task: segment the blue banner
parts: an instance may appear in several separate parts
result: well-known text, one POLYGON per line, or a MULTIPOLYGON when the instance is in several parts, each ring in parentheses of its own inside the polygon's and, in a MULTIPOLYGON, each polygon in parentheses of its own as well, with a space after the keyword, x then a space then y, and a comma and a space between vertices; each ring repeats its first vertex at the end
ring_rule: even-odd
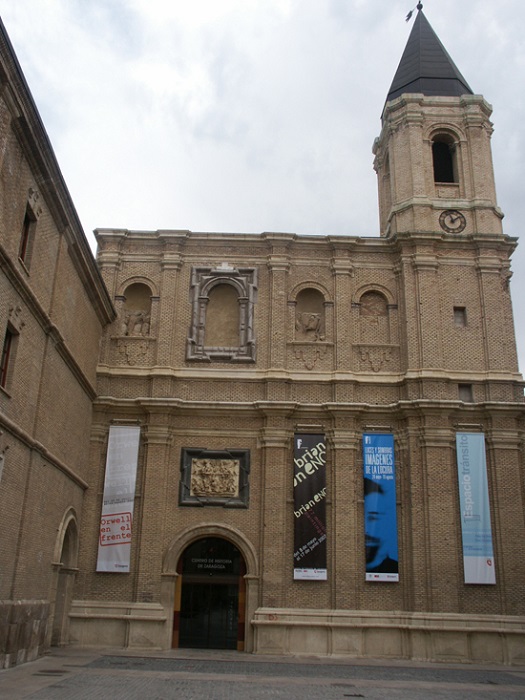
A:
POLYGON ((464 582, 472 584, 496 584, 490 515, 484 433, 457 433, 456 438, 457 458, 464 570, 464 582))
POLYGON ((399 582, 396 500, 395 463, 394 454, 394 439, 392 434, 367 433, 363 435, 364 497, 365 538, 366 560, 366 581, 399 582))

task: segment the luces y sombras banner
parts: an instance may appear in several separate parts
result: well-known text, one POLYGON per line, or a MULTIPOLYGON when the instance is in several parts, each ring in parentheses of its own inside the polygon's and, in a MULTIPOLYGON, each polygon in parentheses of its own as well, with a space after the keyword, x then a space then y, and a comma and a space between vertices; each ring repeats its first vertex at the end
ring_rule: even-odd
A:
POLYGON ((393 434, 368 433, 363 435, 364 498, 365 539, 366 561, 366 581, 399 582, 396 504, 396 489, 393 434))
POLYGON ((97 565, 97 572, 127 573, 130 569, 130 560, 133 512, 140 433, 140 428, 135 426, 111 426, 109 433, 103 500, 101 516, 97 565))
POLYGON ((294 580, 327 580, 326 545, 326 454, 325 437, 321 434, 303 434, 294 435, 294 580))
POLYGON ((490 515, 484 433, 456 433, 457 457, 464 570, 464 583, 469 584, 496 584, 490 515))

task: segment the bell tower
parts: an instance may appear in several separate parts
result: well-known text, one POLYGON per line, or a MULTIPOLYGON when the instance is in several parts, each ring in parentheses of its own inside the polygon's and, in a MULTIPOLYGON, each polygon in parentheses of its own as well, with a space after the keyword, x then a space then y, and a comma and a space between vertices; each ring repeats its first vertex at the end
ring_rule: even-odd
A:
POLYGON ((401 233, 501 234, 503 214, 497 206, 490 141, 492 132, 490 117, 492 109, 482 96, 474 94, 428 22, 419 3, 417 15, 404 52, 387 96, 382 116, 382 130, 374 145, 374 167, 378 175, 380 232, 383 237, 401 233))

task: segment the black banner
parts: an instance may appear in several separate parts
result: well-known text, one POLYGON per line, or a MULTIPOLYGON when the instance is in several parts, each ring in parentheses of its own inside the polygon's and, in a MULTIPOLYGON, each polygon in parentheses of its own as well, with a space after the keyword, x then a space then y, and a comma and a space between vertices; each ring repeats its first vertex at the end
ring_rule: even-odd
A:
POLYGON ((321 434, 299 434, 294 435, 294 580, 327 580, 326 547, 326 454, 325 436, 321 434))

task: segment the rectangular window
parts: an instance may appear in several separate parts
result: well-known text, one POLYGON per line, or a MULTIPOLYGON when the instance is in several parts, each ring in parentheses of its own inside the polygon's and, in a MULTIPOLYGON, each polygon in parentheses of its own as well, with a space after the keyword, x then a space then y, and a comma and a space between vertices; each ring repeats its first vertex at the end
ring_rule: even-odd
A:
POLYGON ((465 307, 461 307, 457 306, 459 307, 454 307, 454 322, 456 326, 462 327, 466 327, 467 324, 466 309, 465 307))
POLYGON ((459 384, 458 387, 459 398, 461 401, 470 403, 474 401, 473 394, 473 388, 471 384, 459 384))
POLYGON ((0 387, 5 389, 7 385, 10 363, 12 363, 14 347, 15 335, 8 327, 5 334, 2 351, 0 366, 0 387))
POLYGON ((36 224, 36 219, 28 207, 25 214, 21 235, 18 255, 20 260, 24 263, 27 268, 29 268, 36 224))

